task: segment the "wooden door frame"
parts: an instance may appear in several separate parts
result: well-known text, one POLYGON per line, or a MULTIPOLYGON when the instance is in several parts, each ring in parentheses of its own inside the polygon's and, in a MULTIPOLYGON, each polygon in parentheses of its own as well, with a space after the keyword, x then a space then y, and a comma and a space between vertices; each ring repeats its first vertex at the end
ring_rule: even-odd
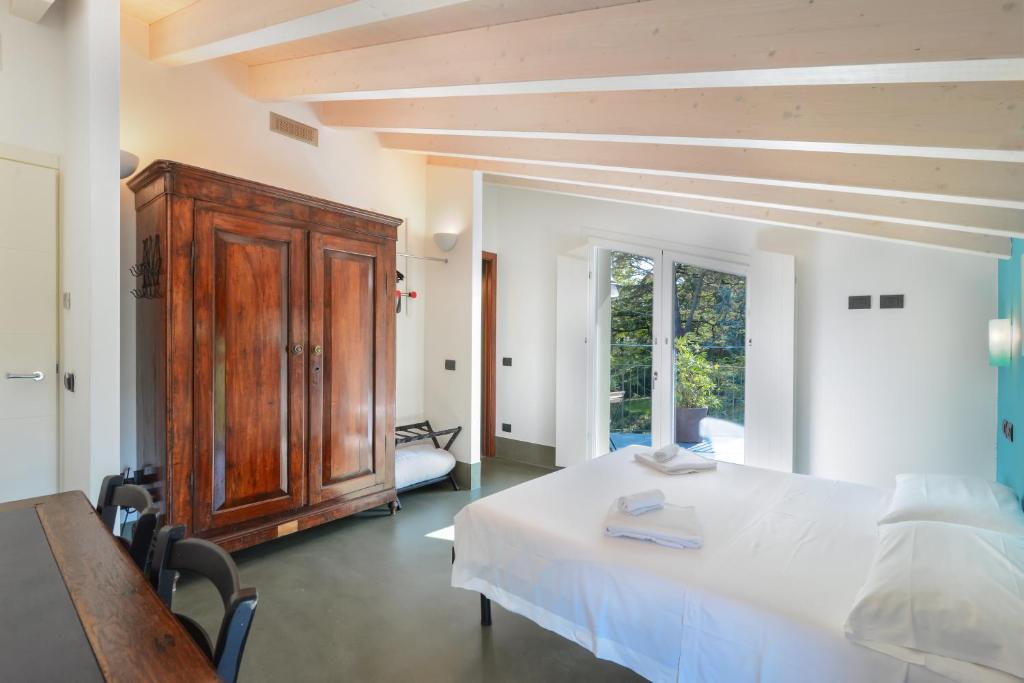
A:
POLYGON ((481 265, 481 282, 482 316, 481 320, 482 340, 481 433, 481 456, 492 457, 496 454, 495 437, 496 415, 496 302, 497 280, 497 253, 483 251, 481 265))

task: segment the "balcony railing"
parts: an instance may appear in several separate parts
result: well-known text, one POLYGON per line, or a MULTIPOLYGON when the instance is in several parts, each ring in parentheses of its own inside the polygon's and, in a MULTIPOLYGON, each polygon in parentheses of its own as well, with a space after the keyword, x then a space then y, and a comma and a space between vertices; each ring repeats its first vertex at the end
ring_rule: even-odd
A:
MULTIPOLYGON (((610 377, 611 431, 632 431, 649 429, 649 405, 643 406, 643 400, 649 401, 652 395, 652 372, 650 363, 612 367, 610 377), (648 417, 646 424, 642 416, 645 412, 648 417)), ((716 388, 715 395, 719 398, 721 406, 711 411, 708 415, 738 424, 744 423, 745 365, 720 365, 714 372, 716 388)), ((612 344, 613 347, 645 348, 650 349, 650 345, 630 344, 612 344)))

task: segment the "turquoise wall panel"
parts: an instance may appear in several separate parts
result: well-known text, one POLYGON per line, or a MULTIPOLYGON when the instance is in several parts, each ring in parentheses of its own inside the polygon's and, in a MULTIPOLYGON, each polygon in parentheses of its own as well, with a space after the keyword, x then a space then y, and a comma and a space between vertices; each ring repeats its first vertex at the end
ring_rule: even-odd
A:
MULTIPOLYGON (((998 379, 997 468, 997 480, 1015 489, 1018 495, 1024 497, 1024 362, 1020 350, 1020 340, 1018 339, 1011 361, 1011 365, 999 368, 998 379), (1015 439, 1012 444, 1002 433, 1002 422, 1005 418, 1015 424, 1015 439)), ((1024 240, 1015 238, 1012 242, 1012 259, 1000 261, 998 275, 998 309, 1000 318, 1010 318, 1019 338, 1022 327, 1022 279, 1021 260, 1024 253, 1024 240)))

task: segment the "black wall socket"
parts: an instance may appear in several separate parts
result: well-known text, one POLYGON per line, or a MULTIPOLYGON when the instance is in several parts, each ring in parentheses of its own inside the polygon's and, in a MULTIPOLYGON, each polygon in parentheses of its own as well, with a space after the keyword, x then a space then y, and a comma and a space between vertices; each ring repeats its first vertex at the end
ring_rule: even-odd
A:
POLYGON ((1014 440, 1014 427, 1013 423, 1009 421, 1004 419, 1002 422, 1002 430, 1003 434, 1008 441, 1012 443, 1014 440))
POLYGON ((501 427, 502 431, 503 432, 510 433, 511 431, 511 424, 509 423, 502 423, 501 427))
POLYGON ((871 295, 857 295, 848 297, 848 309, 853 310, 859 310, 870 309, 872 306, 872 299, 871 295))
POLYGON ((900 309, 904 308, 904 295, 902 294, 879 295, 879 307, 882 309, 900 309))

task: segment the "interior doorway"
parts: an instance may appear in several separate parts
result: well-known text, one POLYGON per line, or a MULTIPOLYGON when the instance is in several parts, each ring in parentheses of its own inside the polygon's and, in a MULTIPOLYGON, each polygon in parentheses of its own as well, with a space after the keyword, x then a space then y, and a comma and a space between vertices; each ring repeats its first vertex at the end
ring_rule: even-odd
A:
POLYGON ((496 413, 496 323, 497 253, 483 251, 482 256, 481 269, 481 290, 482 298, 481 332, 482 348, 481 361, 482 365, 481 408, 481 456, 492 457, 496 454, 495 437, 496 413))

